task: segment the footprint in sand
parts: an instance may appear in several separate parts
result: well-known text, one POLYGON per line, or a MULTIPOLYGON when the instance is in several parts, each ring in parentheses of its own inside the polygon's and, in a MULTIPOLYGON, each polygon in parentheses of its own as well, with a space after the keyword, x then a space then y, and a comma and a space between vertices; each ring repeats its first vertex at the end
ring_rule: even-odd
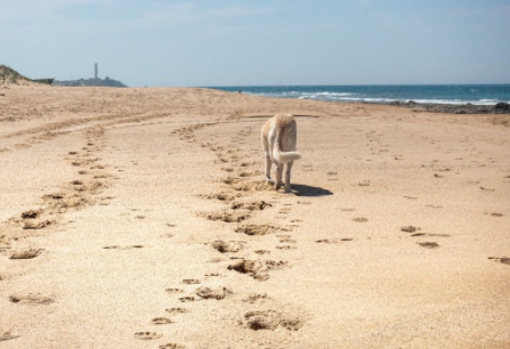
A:
POLYGON ((36 305, 47 305, 55 302, 52 298, 40 295, 41 294, 28 294, 26 295, 11 295, 8 299, 13 303, 19 304, 36 305))
POLYGON ((440 245, 435 242, 421 242, 417 244, 421 245, 419 246, 429 249, 434 249, 440 247, 438 246, 440 245))
POLYGON ((121 249, 121 247, 117 245, 114 245, 110 246, 104 246, 103 249, 121 249))
POLYGON ((488 259, 494 260, 506 265, 509 265, 510 267, 510 258, 508 257, 489 257, 488 259))
POLYGON ((166 344, 165 344, 158 346, 158 349, 185 349, 185 346, 180 345, 178 344, 172 343, 168 343, 166 344))
POLYGON ((23 229, 28 230, 40 230, 45 228, 55 223, 49 220, 42 220, 40 221, 26 221, 24 224, 23 229))
POLYGON ((262 294, 252 293, 242 300, 244 302, 246 302, 252 304, 259 301, 264 300, 270 298, 266 295, 268 294, 262 294))
POLYGON ((257 280, 264 281, 269 279, 269 275, 267 275, 266 271, 281 269, 285 267, 289 263, 282 261, 276 261, 268 260, 264 261, 256 260, 243 260, 235 264, 227 266, 227 270, 234 270, 242 274, 247 274, 257 280))
POLYGON ((333 239, 320 239, 315 241, 317 243, 323 243, 330 244, 337 243, 339 242, 335 239, 331 240, 333 239))
POLYGON ((437 209, 445 208, 441 205, 437 205, 427 204, 426 207, 437 209))
POLYGON ((155 325, 163 325, 170 324, 173 322, 168 318, 163 317, 159 317, 151 320, 151 323, 155 325))
POLYGON ((167 288, 165 291, 170 294, 176 294, 183 293, 184 291, 183 289, 177 288, 167 288))
POLYGON ((28 249, 30 250, 26 250, 15 252, 10 256, 10 259, 17 260, 28 259, 32 259, 38 257, 41 253, 42 250, 38 249, 28 249))
POLYGON ((136 339, 145 340, 154 340, 162 338, 162 335, 158 333, 152 332, 136 332, 134 335, 136 339))
POLYGON ((291 316, 287 316, 277 311, 273 310, 268 310, 264 311, 252 311, 245 314, 242 323, 247 327, 252 330, 256 331, 261 330, 268 330, 273 331, 280 327, 290 331, 297 331, 303 326, 303 322, 297 317, 291 316))
POLYGON ((234 241, 227 241, 229 242, 221 241, 216 241, 212 243, 212 247, 222 253, 231 252, 237 252, 242 249, 242 243, 234 241))
POLYGON ((184 303, 187 302, 191 302, 195 301, 195 297, 191 296, 185 296, 187 297, 183 297, 179 298, 179 301, 184 303))
POLYGON ((417 231, 417 230, 421 230, 421 228, 413 226, 403 226, 402 228, 401 226, 401 231, 409 233, 413 233, 417 231))
POLYGON ((183 284, 193 285, 194 284, 200 284, 201 282, 197 279, 184 279, 180 282, 183 284))
POLYGON ((214 199, 225 202, 229 203, 235 200, 237 196, 225 193, 218 193, 214 194, 211 194, 206 196, 202 196, 208 199, 214 199))
POLYGON ((206 214, 206 218, 213 221, 217 221, 220 220, 229 223, 238 223, 250 217, 250 214, 247 212, 242 212, 236 211, 232 212, 224 211, 219 211, 221 212, 217 212, 206 214))
POLYGON ((262 200, 258 201, 246 203, 235 203, 231 205, 231 209, 235 210, 242 209, 252 211, 261 211, 268 207, 271 207, 272 205, 262 200))
POLYGON ((416 200, 419 198, 412 196, 404 196, 402 197, 410 200, 416 200))
POLYGON ((296 243, 296 240, 290 238, 290 236, 279 236, 279 242, 282 243, 296 243))
POLYGON ((410 235, 412 237, 428 236, 431 237, 450 237, 452 236, 448 234, 444 234, 426 233, 415 233, 410 235))
POLYGON ((247 235, 253 236, 254 235, 265 235, 276 231, 278 228, 268 225, 255 225, 252 224, 248 225, 243 225, 236 228, 235 231, 237 233, 243 233, 247 235))
POLYGON ((26 211, 21 214, 21 218, 24 219, 33 219, 38 218, 41 212, 38 210, 28 210, 30 211, 26 211))
POLYGON ((263 263, 261 261, 255 260, 243 260, 233 265, 229 265, 227 269, 230 270, 234 270, 240 273, 245 274, 249 274, 253 276, 256 276, 263 267, 263 263))
POLYGON ((209 278, 212 277, 218 277, 223 276, 219 273, 207 273, 209 274, 205 274, 204 276, 209 278))
POLYGON ((12 332, 10 331, 5 331, 7 332, 0 331, 0 342, 15 339, 19 337, 19 336, 12 335, 12 332))
POLYGON ((219 263, 223 261, 223 259, 221 258, 210 258, 212 259, 208 260, 208 263, 219 263))
POLYGON ((211 287, 200 287, 196 292, 196 293, 200 298, 205 299, 212 299, 221 300, 225 298, 229 295, 233 293, 232 291, 225 287, 209 288, 211 287))
POLYGON ((281 246, 276 246, 277 249, 284 250, 292 250, 297 249, 297 247, 289 245, 285 245, 281 246))
POLYGON ((140 249, 145 247, 142 245, 133 245, 122 247, 117 245, 114 245, 110 246, 106 246, 102 248, 105 249, 110 250, 108 249, 117 250, 123 250, 140 249))
POLYGON ((340 239, 323 239, 317 240, 314 242, 319 243, 334 244, 344 242, 349 242, 354 240, 351 238, 342 238, 340 239))
POLYGON ((188 313, 189 311, 189 310, 185 308, 175 307, 173 308, 169 308, 165 309, 166 312, 170 314, 176 315, 177 314, 181 314, 188 313))

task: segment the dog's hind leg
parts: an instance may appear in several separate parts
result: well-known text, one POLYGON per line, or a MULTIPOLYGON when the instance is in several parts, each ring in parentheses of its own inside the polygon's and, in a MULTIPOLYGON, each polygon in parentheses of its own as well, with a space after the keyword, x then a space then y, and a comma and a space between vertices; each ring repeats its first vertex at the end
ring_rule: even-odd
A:
POLYGON ((289 162, 286 166, 285 179, 285 185, 284 189, 286 193, 291 193, 292 191, 290 185, 291 176, 291 172, 293 164, 293 162, 289 162))
POLYGON ((282 177, 284 164, 277 164, 276 167, 276 173, 275 186, 275 190, 279 190, 282 185, 282 177))
POLYGON ((266 150, 265 153, 265 179, 266 183, 274 184, 274 182, 271 178, 271 170, 272 162, 269 151, 266 150))

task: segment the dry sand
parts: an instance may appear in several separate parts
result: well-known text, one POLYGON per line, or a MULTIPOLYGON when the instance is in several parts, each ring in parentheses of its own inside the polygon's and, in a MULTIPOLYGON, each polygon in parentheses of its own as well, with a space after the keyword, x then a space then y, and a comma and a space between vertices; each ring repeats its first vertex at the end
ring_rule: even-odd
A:
POLYGON ((433 114, 387 106, 262 98, 202 89, 128 89, 29 87, 2 86, 0 96, 0 348, 472 348, 510 348, 510 216, 510 128, 503 126, 510 116, 433 114), (304 157, 293 166, 293 186, 301 196, 278 193, 263 183, 259 130, 267 118, 280 111, 298 115, 298 149, 304 157))

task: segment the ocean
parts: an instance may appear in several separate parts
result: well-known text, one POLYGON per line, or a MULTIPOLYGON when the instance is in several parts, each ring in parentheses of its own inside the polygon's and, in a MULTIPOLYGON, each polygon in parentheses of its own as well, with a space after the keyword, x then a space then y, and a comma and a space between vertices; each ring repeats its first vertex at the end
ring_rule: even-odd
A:
POLYGON ((471 105, 488 106, 503 102, 510 103, 510 84, 478 84, 468 85, 355 85, 293 86, 247 86, 213 87, 209 88, 235 92, 240 91, 247 94, 270 97, 306 99, 341 102, 360 102, 386 104, 397 102, 404 103, 413 101, 420 104, 471 105))

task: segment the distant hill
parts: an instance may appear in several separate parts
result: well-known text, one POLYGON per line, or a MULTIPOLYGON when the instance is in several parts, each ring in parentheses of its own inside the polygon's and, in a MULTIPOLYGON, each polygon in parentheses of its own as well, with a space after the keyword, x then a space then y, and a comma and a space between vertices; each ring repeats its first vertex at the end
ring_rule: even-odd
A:
POLYGON ((105 79, 95 78, 75 80, 63 81, 54 81, 52 85, 60 86, 77 87, 83 86, 96 87, 128 87, 121 82, 107 77, 105 79))
POLYGON ((22 75, 13 69, 5 65, 0 65, 0 85, 8 85, 12 84, 17 85, 29 85, 32 81, 28 78, 22 75))

